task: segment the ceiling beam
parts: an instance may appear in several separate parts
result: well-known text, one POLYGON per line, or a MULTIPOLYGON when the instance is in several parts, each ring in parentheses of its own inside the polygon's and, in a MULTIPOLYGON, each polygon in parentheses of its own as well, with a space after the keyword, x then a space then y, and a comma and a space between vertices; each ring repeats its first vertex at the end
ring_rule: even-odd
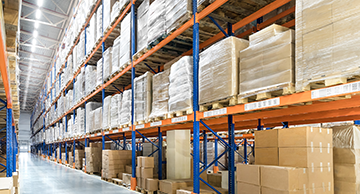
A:
POLYGON ((42 7, 39 7, 36 5, 27 1, 22 0, 22 5, 23 5, 30 8, 35 9, 39 9, 43 12, 48 14, 53 15, 57 17, 65 19, 69 17, 65 14, 63 14, 59 12, 53 11, 53 10, 42 7))
POLYGON ((45 58, 51 59, 53 58, 45 55, 40 54, 27 51, 19 49, 19 52, 27 53, 39 56, 45 58))
MULTIPOLYGON (((40 35, 38 35, 38 38, 42 38, 41 39, 54 42, 59 43, 59 40, 58 40, 48 37, 40 35)), ((32 32, 27 31, 23 30, 20 30, 20 33, 25 34, 31 36, 33 36, 32 32)))
POLYGON ((63 30, 63 28, 59 27, 55 24, 49 23, 50 22, 45 22, 37 20, 30 19, 30 18, 23 17, 19 18, 24 21, 33 22, 33 23, 38 22, 40 24, 46 25, 57 29, 59 30, 63 30))
POLYGON ((20 43, 21 46, 35 47, 38 48, 50 50, 55 50, 55 49, 48 47, 41 46, 30 44, 24 43, 20 43))

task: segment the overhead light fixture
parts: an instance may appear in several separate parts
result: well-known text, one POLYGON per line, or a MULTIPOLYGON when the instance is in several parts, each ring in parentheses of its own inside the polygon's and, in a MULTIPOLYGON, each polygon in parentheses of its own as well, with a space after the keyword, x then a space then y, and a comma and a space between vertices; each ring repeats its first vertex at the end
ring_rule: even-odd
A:
POLYGON ((37 39, 33 38, 32 43, 34 46, 36 44, 36 40, 37 39))
POLYGON ((36 13, 36 17, 38 20, 41 16, 41 10, 39 9, 37 9, 36 13))
POLYGON ((43 4, 43 0, 38 0, 37 3, 37 4, 40 8, 43 4))
POLYGON ((36 30, 39 26, 39 22, 37 21, 35 21, 35 24, 34 25, 36 30))
POLYGON ((33 36, 35 39, 38 35, 38 32, 35 30, 34 29, 33 36))

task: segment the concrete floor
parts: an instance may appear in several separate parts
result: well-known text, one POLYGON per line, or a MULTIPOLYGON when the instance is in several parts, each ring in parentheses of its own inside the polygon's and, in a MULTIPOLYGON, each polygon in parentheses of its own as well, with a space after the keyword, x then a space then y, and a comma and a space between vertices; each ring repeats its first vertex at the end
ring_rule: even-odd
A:
POLYGON ((41 159, 37 156, 27 153, 21 153, 19 157, 20 183, 20 193, 23 194, 74 194, 79 194, 83 193, 90 194, 94 193, 99 194, 99 193, 110 194, 120 193, 125 194, 135 194, 137 193, 111 183, 101 180, 99 176, 87 174, 78 170, 68 168, 68 167, 41 159))

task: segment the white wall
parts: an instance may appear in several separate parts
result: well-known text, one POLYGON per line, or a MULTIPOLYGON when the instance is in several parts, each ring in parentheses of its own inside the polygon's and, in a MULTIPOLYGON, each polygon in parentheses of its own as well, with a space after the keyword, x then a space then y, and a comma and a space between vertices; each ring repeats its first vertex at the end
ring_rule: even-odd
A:
POLYGON ((18 139, 20 151, 28 151, 31 149, 29 148, 30 142, 31 131, 30 126, 30 121, 31 113, 29 112, 21 112, 20 115, 18 129, 19 127, 19 132, 18 139))

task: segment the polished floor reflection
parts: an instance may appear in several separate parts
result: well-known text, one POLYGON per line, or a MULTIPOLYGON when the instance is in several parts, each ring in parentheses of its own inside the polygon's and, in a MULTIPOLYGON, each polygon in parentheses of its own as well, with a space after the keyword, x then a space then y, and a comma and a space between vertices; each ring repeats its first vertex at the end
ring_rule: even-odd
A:
POLYGON ((23 194, 80 194, 84 193, 89 194, 97 194, 101 193, 106 194, 113 194, 117 193, 126 194, 133 194, 137 193, 111 183, 106 182, 101 180, 99 176, 93 175, 89 175, 78 170, 71 169, 59 164, 41 159, 40 157, 27 153, 21 153, 19 157, 20 183, 20 193, 23 194))

